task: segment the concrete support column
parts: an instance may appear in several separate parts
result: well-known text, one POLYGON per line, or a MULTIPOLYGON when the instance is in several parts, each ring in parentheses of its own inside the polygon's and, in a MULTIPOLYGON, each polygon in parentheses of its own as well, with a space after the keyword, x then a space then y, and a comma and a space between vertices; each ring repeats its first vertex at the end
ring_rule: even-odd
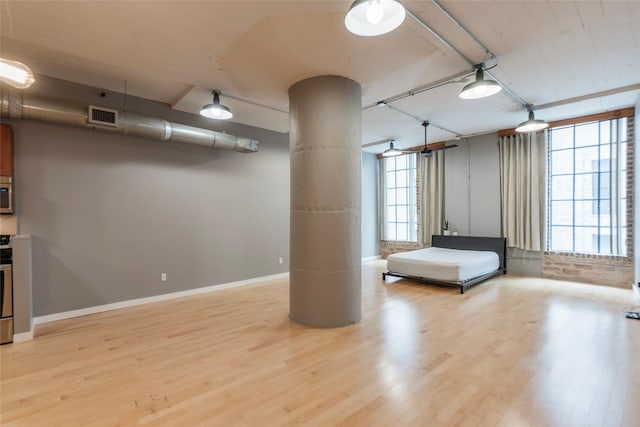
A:
POLYGON ((290 232, 290 319, 306 326, 325 328, 346 326, 358 322, 361 316, 361 87, 357 82, 338 76, 320 76, 298 82, 289 88, 290 108, 291 191, 290 232))

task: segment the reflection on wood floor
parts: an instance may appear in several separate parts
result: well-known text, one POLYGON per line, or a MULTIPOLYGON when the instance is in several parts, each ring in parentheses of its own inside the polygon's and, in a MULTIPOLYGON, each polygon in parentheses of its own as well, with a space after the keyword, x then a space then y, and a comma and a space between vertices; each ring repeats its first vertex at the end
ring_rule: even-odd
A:
POLYGON ((494 278, 460 295, 459 290, 426 286, 392 278, 382 283, 383 260, 363 264, 362 321, 358 325, 332 330, 308 329, 288 321, 288 282, 284 280, 209 293, 40 325, 32 342, 1 346, 0 425, 5 426, 104 426, 127 425, 176 426, 382 425, 431 426, 637 426, 640 419, 640 321, 624 318, 623 308, 636 304, 631 290, 507 276, 494 278))

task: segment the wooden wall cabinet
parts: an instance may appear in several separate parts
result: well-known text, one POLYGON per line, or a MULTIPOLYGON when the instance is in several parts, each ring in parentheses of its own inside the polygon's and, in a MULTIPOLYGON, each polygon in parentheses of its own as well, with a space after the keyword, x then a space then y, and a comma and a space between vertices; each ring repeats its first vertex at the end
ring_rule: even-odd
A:
POLYGON ((0 176, 12 177, 14 172, 13 163, 13 145, 12 130, 10 126, 3 123, 0 127, 0 176))

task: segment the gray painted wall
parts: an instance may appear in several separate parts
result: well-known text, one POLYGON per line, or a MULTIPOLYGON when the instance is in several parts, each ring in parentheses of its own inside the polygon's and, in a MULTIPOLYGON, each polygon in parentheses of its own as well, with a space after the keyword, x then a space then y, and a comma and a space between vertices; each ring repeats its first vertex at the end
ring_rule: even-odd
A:
POLYGON ((497 142, 498 138, 496 132, 471 138, 465 141, 455 141, 460 147, 447 150, 445 156, 445 190, 444 213, 445 219, 449 220, 452 230, 464 235, 485 236, 501 236, 500 213, 500 193, 499 162, 497 142))
POLYGON ((361 234, 362 238, 362 257, 366 258, 380 255, 379 246, 378 217, 378 185, 379 163, 376 154, 362 152, 362 183, 361 224, 362 230, 361 234))
POLYGON ((28 333, 32 331, 33 307, 32 289, 31 236, 25 235, 18 235, 13 238, 12 244, 13 252, 13 301, 14 323, 14 334, 28 333))
MULTIPOLYGON (((260 140, 260 152, 247 154, 218 150, 194 145, 156 141, 92 130, 28 121, 8 121, 14 130, 16 175, 15 180, 16 206, 19 217, 19 233, 33 235, 33 277, 34 315, 39 316, 120 301, 258 277, 287 271, 289 252, 289 158, 288 135, 231 123, 213 123, 197 116, 172 111, 164 104, 133 98, 127 100, 128 110, 164 118, 172 121, 219 130, 260 140), (167 273, 168 281, 160 282, 160 273, 167 273)), ((102 99, 98 90, 60 81, 46 80, 47 95, 73 98, 99 106, 122 108, 122 96, 110 93, 102 99)))

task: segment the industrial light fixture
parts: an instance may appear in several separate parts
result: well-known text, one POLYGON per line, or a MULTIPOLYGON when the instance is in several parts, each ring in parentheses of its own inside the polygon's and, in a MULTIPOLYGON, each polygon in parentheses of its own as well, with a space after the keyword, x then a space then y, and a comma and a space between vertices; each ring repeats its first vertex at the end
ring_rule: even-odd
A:
POLYGON ((200 114, 205 117, 221 120, 226 120, 230 119, 234 116, 231 111, 227 106, 220 104, 220 100, 219 97, 221 92, 218 90, 212 90, 213 98, 213 103, 211 104, 204 105, 200 111, 200 114))
POLYGON ((475 81, 464 86, 459 95, 460 98, 465 99, 477 99, 487 97, 495 94, 501 91, 502 87, 495 81, 490 79, 486 80, 484 79, 483 66, 485 64, 476 65, 476 79, 475 81))
POLYGON ((375 36, 387 33, 394 30, 403 23, 406 15, 406 9, 396 0, 356 0, 352 4, 348 12, 345 17, 345 25, 349 31, 357 35, 364 36, 375 36))
POLYGON ((30 87, 35 81, 34 75, 30 68, 21 62, 8 60, 0 57, 0 80, 18 89, 24 89, 30 87))
POLYGON ((534 118, 534 112, 530 107, 529 112, 529 119, 526 121, 519 124, 515 131, 520 133, 529 132, 533 132, 545 129, 550 126, 546 121, 537 119, 534 118))
POLYGON ((384 157, 391 157, 401 155, 404 153, 402 151, 395 148, 394 147, 394 140, 390 140, 390 147, 383 152, 382 155, 384 157))

